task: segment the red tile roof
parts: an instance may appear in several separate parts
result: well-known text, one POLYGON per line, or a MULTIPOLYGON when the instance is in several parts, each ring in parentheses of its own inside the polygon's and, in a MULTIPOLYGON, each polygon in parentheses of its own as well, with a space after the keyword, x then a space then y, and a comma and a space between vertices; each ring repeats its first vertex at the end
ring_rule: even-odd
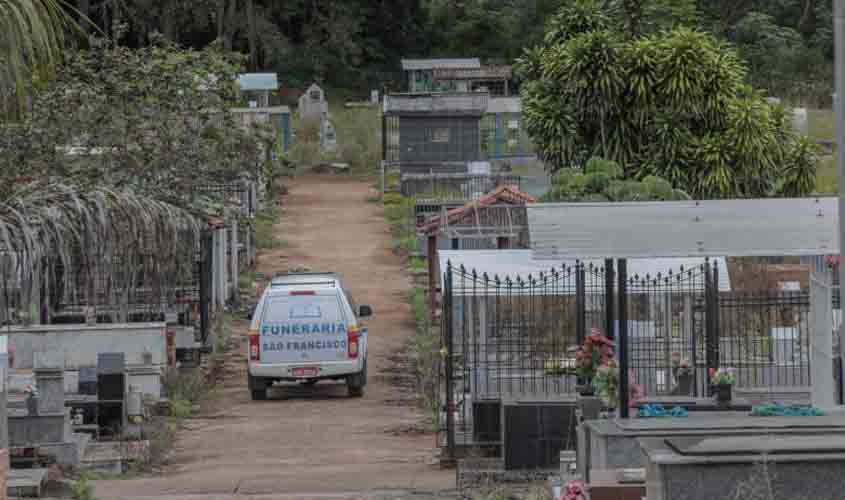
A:
MULTIPOLYGON (((452 209, 447 212, 448 223, 455 223, 475 208, 487 207, 499 204, 522 205, 533 203, 537 201, 534 197, 522 191, 515 185, 502 185, 489 193, 460 207, 452 209)), ((440 215, 430 217, 423 225, 419 227, 419 231, 426 234, 431 234, 439 230, 442 220, 440 215)))

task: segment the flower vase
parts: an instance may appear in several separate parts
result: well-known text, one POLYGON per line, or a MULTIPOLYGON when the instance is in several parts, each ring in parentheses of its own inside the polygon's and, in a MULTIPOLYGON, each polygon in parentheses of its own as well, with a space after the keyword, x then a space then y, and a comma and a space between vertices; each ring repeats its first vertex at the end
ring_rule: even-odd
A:
POLYGON ((614 407, 602 412, 602 418, 605 419, 609 420, 613 420, 617 417, 617 411, 614 407))
POLYGON ((727 405, 731 402, 732 398, 732 384, 719 384, 715 386, 716 390, 716 398, 718 403, 722 405, 727 405))
POLYGON ((581 418, 581 421, 596 420, 600 418, 603 404, 600 398, 595 396, 586 396, 578 394, 577 403, 581 418))
POLYGON ((38 416, 39 412, 38 410, 39 406, 40 399, 38 395, 34 395, 30 394, 28 398, 27 396, 26 403, 29 416, 38 416))
POLYGON ((692 392, 693 383, 693 379, 692 374, 681 374, 677 376, 678 386, 678 395, 683 396, 690 396, 692 392))
POLYGON ((576 389, 579 395, 586 397, 591 397, 595 396, 596 390, 595 386, 589 382, 588 383, 577 385, 576 389))

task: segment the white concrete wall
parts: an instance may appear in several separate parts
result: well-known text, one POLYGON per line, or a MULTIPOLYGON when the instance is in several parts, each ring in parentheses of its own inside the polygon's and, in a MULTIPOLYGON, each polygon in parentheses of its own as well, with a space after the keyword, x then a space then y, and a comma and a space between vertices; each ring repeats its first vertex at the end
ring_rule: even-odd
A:
POLYGON ((35 352, 64 352, 65 369, 73 370, 83 366, 96 366, 98 353, 117 352, 125 353, 127 366, 142 365, 144 352, 152 353, 152 364, 160 368, 165 367, 167 363, 166 350, 166 323, 135 323, 133 324, 103 324, 88 326, 79 324, 69 325, 42 325, 26 327, 12 327, 4 329, 11 347, 15 352, 13 369, 32 369, 35 352))

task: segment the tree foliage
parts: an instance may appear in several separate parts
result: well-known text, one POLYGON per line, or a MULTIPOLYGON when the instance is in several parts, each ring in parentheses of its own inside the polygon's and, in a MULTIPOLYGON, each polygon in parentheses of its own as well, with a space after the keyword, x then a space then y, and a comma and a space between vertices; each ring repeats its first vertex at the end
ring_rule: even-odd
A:
MULTIPOLYGON (((17 321, 7 315, 8 306, 21 303, 25 310, 52 279, 51 293, 86 294, 88 304, 96 303, 95 275, 107 277, 106 293, 126 293, 141 280, 154 296, 164 298, 167 290, 172 294, 176 280, 193 272, 199 234, 210 216, 225 217, 230 203, 220 185, 254 177, 261 168, 259 142, 266 140, 263 130, 244 130, 228 110, 236 95, 235 78, 242 60, 211 46, 201 51, 183 50, 166 41, 154 39, 155 44, 135 50, 94 39, 91 49, 68 54, 52 81, 34 90, 32 111, 19 121, 0 127, 0 248, 1 321, 17 321)), ((126 305, 128 297, 111 297, 111 305, 126 305)))
POLYGON ((10 98, 10 90, 22 102, 34 74, 45 71, 60 60, 66 38, 66 30, 74 24, 60 0, 0 0, 0 98, 10 98))
MULTIPOLYGON (((220 212, 220 206, 210 206, 201 199, 197 187, 230 182, 257 174, 260 160, 256 136, 242 129, 228 109, 236 97, 235 79, 241 61, 211 46, 201 51, 183 50, 164 40, 141 49, 131 49, 100 41, 93 42, 93 49, 71 53, 58 69, 55 80, 34 94, 32 113, 20 124, 0 130, 0 155, 5 163, 0 179, 10 180, 23 177, 37 179, 63 178, 84 189, 106 185, 121 190, 126 189, 200 213, 205 211, 220 212)), ((0 183, 0 197, 5 196, 10 183, 0 183)))
POLYGON ((589 160, 583 169, 564 169, 557 172, 553 178, 552 188, 541 200, 547 202, 611 202, 634 201, 672 201, 689 199, 689 194, 675 188, 667 180, 654 176, 647 176, 640 181, 625 178, 624 170, 618 163, 595 157, 589 160))
POLYGON ((528 51, 518 65, 527 80, 523 87, 524 120, 541 156, 553 170, 583 166, 589 157, 600 156, 621 163, 628 177, 658 176, 698 198, 729 197, 757 197, 791 193, 808 194, 806 179, 815 174, 814 152, 797 153, 807 145, 792 134, 786 110, 768 103, 762 94, 746 84, 746 67, 735 50, 711 35, 682 27, 630 40, 611 28, 598 0, 577 0, 562 9, 550 24, 545 45, 528 51), (785 177, 785 169, 793 173, 785 177))

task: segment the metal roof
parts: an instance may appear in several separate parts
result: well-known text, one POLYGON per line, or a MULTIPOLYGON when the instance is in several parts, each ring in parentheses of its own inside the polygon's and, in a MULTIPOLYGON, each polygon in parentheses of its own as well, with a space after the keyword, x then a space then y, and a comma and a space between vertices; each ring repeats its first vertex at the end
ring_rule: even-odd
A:
POLYGON ((801 199, 777 199, 612 203, 537 204, 528 207, 529 230, 533 254, 536 259, 558 261, 563 259, 680 257, 699 256, 791 256, 835 254, 839 252, 837 198, 805 198, 801 199))
MULTIPOLYGON (((462 266, 469 272, 475 271, 480 276, 486 273, 490 278, 497 276, 501 279, 519 277, 524 279, 529 275, 536 277, 541 273, 547 273, 554 268, 559 269, 564 265, 573 266, 578 262, 574 259, 555 262, 535 259, 532 255, 532 250, 438 250, 440 270, 445 275, 449 261, 454 269, 462 266)), ((701 266, 706 262, 705 258, 689 257, 685 258, 668 258, 632 259, 628 261, 628 278, 638 277, 642 278, 649 276, 653 278, 659 274, 665 276, 671 271, 674 275, 682 271, 701 266)), ((731 284, 726 257, 717 257, 708 259, 717 265, 719 270, 719 291, 731 291, 731 284)), ((586 266, 604 267, 604 260, 581 260, 586 266)), ((574 292, 574 280, 573 289, 562 292, 570 295, 574 292)), ((472 292, 477 294, 484 287, 480 287, 472 292)), ((491 294, 496 292, 491 289, 491 294)))
POLYGON ((487 113, 493 114, 508 113, 513 113, 517 114, 522 112, 521 98, 517 97, 498 97, 489 99, 487 113))
POLYGON ((497 235, 497 231, 505 231, 516 222, 512 219, 520 219, 523 226, 525 225, 526 212, 522 211, 521 216, 501 210, 502 206, 492 208, 497 205, 504 205, 509 208, 537 202, 535 198, 519 190, 518 186, 505 184, 498 187, 485 195, 462 206, 447 211, 444 206, 444 213, 432 216, 418 228, 418 233, 431 235, 447 230, 450 225, 469 226, 470 229, 464 228, 468 233, 475 229, 481 232, 482 225, 493 229, 497 235), (489 211, 479 210, 485 208, 491 209, 489 211))
POLYGON ((403 71, 444 69, 481 69, 480 59, 476 58, 458 58, 456 59, 401 59, 403 71))
POLYGON ((238 82, 242 91, 273 90, 277 90, 279 85, 276 73, 246 73, 238 75, 238 82))
POLYGON ((461 94, 405 94, 385 96, 384 105, 384 114, 411 114, 426 115, 449 114, 462 114, 481 115, 488 110, 489 93, 463 93, 461 94))

